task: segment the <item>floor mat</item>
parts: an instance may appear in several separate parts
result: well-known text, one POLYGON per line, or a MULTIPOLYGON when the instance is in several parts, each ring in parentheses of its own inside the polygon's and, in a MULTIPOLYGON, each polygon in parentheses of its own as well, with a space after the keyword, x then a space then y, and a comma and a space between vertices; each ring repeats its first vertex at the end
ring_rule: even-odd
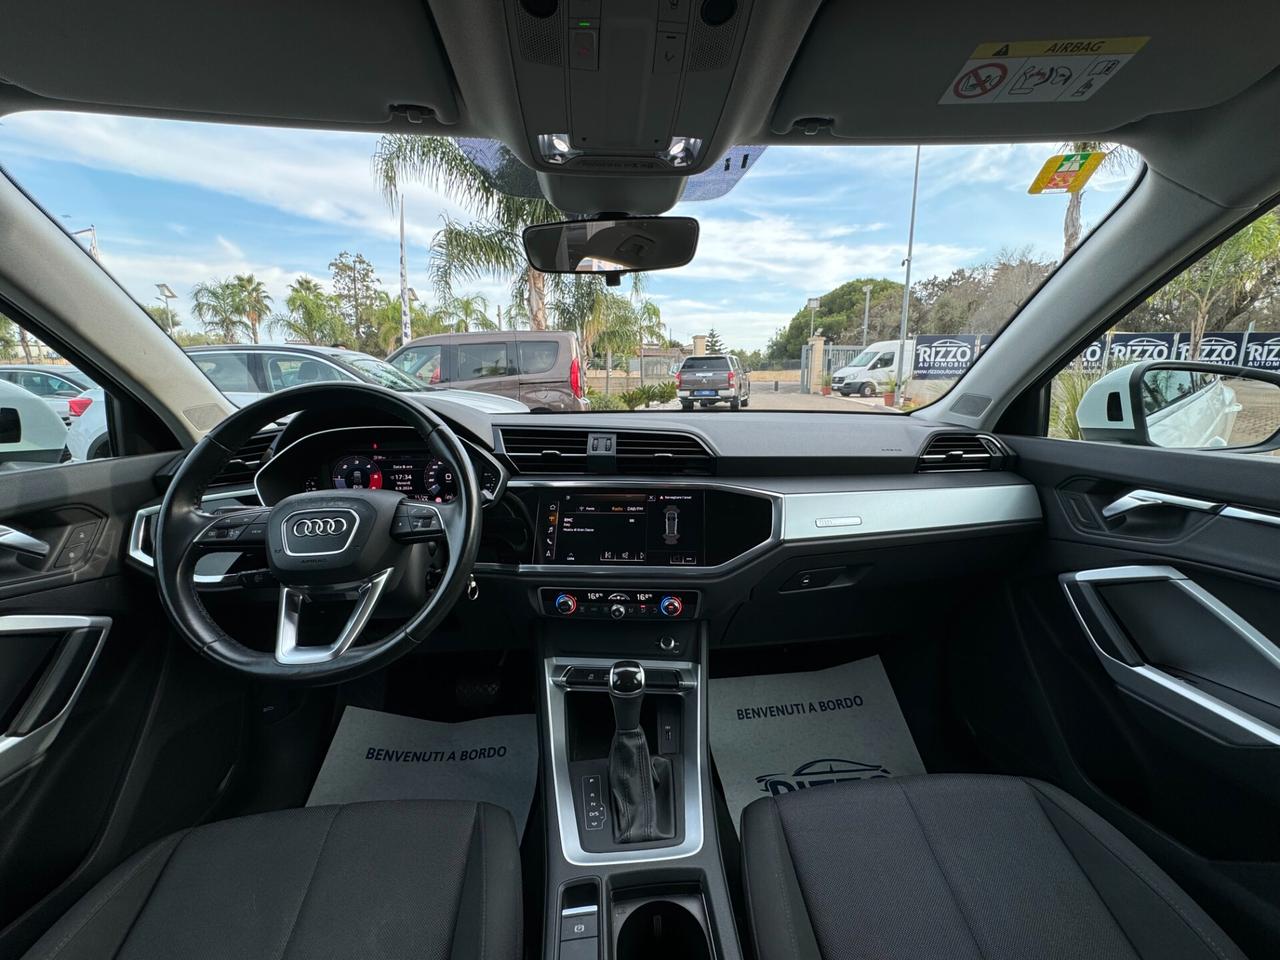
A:
POLYGON ((537 778, 538 754, 536 717, 531 714, 489 717, 458 723, 433 722, 356 707, 347 706, 307 802, 308 806, 380 800, 435 799, 486 801, 510 810, 521 838, 528 817, 537 778))
POLYGON ((736 829, 744 806, 761 796, 781 794, 834 782, 923 773, 924 767, 879 656, 873 656, 829 669, 807 672, 711 679, 709 694, 709 727, 710 745, 736 829))

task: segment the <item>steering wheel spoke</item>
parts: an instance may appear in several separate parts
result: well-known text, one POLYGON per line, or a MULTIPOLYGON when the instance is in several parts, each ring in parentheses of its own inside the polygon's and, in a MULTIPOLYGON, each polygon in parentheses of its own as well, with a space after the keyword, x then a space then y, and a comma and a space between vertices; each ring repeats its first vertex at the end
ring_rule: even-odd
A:
POLYGON ((349 649, 368 623, 389 579, 394 571, 388 568, 359 583, 347 585, 303 588, 285 585, 281 587, 276 639, 275 657, 278 663, 291 666, 330 662, 338 659, 349 649), (347 621, 335 641, 327 645, 302 645, 299 641, 303 631, 301 624, 304 609, 311 601, 336 601, 351 600, 355 605, 347 621))

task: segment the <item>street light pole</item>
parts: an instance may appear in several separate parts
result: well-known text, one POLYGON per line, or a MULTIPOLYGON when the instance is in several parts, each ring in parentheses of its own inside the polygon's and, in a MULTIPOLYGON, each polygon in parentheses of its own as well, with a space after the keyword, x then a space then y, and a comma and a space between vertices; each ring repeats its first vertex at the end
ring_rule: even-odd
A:
POLYGON ((816 310, 820 305, 820 298, 810 297, 807 304, 811 315, 810 338, 814 337, 816 310))
POLYGON ((404 204, 403 195, 399 195, 399 206, 400 298, 402 328, 401 333, 401 346, 407 344, 412 338, 409 290, 407 276, 404 224, 404 204))
POLYGON ((169 322, 168 327, 162 327, 168 335, 173 336, 173 328, 176 324, 173 323, 173 314, 170 305, 171 301, 178 297, 167 283, 157 283, 155 286, 159 292, 156 299, 160 301, 163 311, 169 322))
POLYGON ((903 381, 909 305, 911 268, 918 189, 921 148, 918 144, 915 157, 907 255, 903 263, 906 268, 899 334, 895 405, 899 407, 903 406, 903 381))
POLYGON ((870 298, 873 287, 869 284, 863 287, 865 296, 864 309, 864 317, 862 333, 862 347, 865 351, 868 341, 868 333, 869 311, 870 298))

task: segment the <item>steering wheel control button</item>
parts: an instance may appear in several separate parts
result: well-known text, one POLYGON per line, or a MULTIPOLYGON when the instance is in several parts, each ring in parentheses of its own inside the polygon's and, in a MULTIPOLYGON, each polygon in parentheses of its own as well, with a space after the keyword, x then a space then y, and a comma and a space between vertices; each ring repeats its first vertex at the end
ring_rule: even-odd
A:
POLYGON ((391 534, 397 541, 408 543, 419 542, 435 538, 443 534, 443 524, 439 512, 431 505, 409 501, 402 501, 397 507, 392 521, 391 534))
POLYGON ((555 601, 555 608, 561 615, 572 615, 578 608, 578 604, 576 598, 570 594, 560 594, 555 601))

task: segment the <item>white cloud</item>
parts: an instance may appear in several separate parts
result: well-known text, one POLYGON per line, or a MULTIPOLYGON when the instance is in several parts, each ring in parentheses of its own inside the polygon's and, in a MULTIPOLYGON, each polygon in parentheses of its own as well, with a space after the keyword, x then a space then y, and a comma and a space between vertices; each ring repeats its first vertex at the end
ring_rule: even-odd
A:
MULTIPOLYGON (((46 160, 77 163, 93 168, 198 187, 266 205, 297 216, 388 237, 398 237, 398 215, 385 203, 373 178, 371 156, 375 141, 370 134, 253 127, 90 115, 32 113, 6 119, 5 151, 46 160)), ((462 215, 461 209, 447 198, 416 183, 405 188, 407 238, 417 246, 429 243, 444 214, 462 215)))
POLYGON ((243 260, 245 255, 242 249, 219 233, 215 238, 217 245, 229 256, 237 260, 243 260))

